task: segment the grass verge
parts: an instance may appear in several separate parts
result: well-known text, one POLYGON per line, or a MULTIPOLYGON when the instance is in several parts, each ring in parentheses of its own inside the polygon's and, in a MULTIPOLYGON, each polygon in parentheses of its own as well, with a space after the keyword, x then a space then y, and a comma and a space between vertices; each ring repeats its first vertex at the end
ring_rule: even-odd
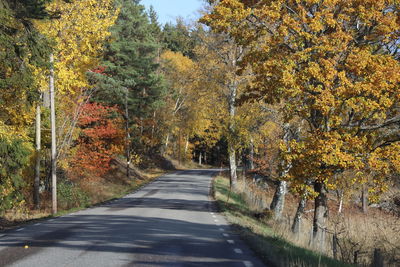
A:
POLYGON ((351 266, 307 249, 299 247, 280 237, 266 224, 254 217, 254 211, 251 210, 240 194, 233 192, 229 193, 229 181, 226 177, 218 176, 214 179, 213 188, 213 194, 219 208, 237 231, 241 237, 252 249, 266 265, 271 266, 283 267, 300 266, 325 266, 330 267, 336 266, 351 266))
MULTIPOLYGON (((27 208, 10 210, 6 213, 4 217, 0 217, 0 230, 7 230, 27 224, 34 223, 38 221, 62 216, 67 214, 72 213, 92 207, 99 206, 112 200, 120 198, 130 193, 135 192, 161 176, 169 172, 169 171, 158 169, 153 169, 145 172, 143 170, 140 174, 140 179, 137 177, 121 182, 110 182, 103 180, 92 183, 87 189, 86 193, 89 197, 88 201, 73 204, 71 207, 60 207, 63 205, 62 201, 59 197, 59 210, 56 214, 52 215, 50 203, 49 201, 42 201, 44 206, 41 210, 32 210, 27 208)), ((117 176, 117 173, 112 174, 117 176)))

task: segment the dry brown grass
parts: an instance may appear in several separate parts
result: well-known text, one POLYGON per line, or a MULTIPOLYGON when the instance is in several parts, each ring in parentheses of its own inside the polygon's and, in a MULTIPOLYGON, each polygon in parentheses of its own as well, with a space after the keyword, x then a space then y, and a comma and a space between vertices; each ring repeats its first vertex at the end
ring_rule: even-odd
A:
MULTIPOLYGON (((229 192, 229 180, 222 176, 217 176, 214 181, 214 196, 217 201, 218 206, 235 229, 254 251, 268 266, 291 267, 299 267, 303 266, 312 267, 329 267, 350 266, 311 250, 297 246, 281 235, 285 231, 277 232, 268 225, 268 221, 257 219, 260 209, 255 209, 257 204, 261 201, 256 197, 250 198, 255 200, 254 205, 249 205, 245 199, 247 194, 246 192, 251 192, 248 186, 245 191, 243 186, 241 192, 229 192)), ((268 216, 268 212, 262 214, 268 216)))
MULTIPOLYGON (((81 201, 81 199, 72 198, 67 201, 61 197, 59 188, 59 200, 58 207, 60 213, 56 216, 84 208, 88 205, 94 205, 114 198, 118 198, 136 189, 162 175, 166 173, 162 168, 154 167, 143 170, 135 167, 131 167, 131 178, 126 177, 126 165, 120 160, 117 159, 112 162, 112 170, 103 177, 92 177, 84 179, 75 179, 73 183, 68 182, 69 187, 74 193, 78 192, 88 197, 87 201, 81 201)), ((5 229, 12 228, 30 221, 51 216, 51 196, 49 192, 43 192, 41 195, 41 205, 40 210, 34 210, 31 201, 11 210, 8 210, 0 219, 0 230, 5 229)))
MULTIPOLYGON (((384 257, 386 266, 399 266, 400 258, 400 218, 397 216, 376 208, 370 208, 367 214, 363 214, 359 208, 353 204, 347 204, 341 214, 337 214, 337 203, 331 199, 329 202, 330 207, 328 228, 325 244, 312 244, 312 230, 313 202, 309 201, 306 208, 306 212, 303 217, 300 234, 294 235, 291 231, 291 227, 298 203, 298 198, 289 193, 286 198, 286 205, 282 220, 278 222, 270 219, 265 219, 267 224, 271 227, 278 236, 299 246, 308 249, 320 250, 328 256, 333 257, 333 237, 335 233, 338 239, 337 248, 337 258, 348 263, 356 263, 363 266, 368 266, 372 263, 374 251, 377 248, 381 250, 384 257)), ((254 184, 252 180, 248 179, 245 184, 242 179, 240 186, 240 192, 253 211, 260 211, 269 207, 274 193, 274 189, 271 185, 267 188, 254 184)))

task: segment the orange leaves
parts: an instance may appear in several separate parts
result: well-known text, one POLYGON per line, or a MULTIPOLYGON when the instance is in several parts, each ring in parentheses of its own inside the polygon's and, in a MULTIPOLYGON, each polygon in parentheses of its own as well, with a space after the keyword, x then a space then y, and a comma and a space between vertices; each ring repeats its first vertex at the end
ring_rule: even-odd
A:
POLYGON ((113 156, 121 152, 124 138, 123 127, 123 123, 119 115, 119 110, 115 107, 110 107, 95 103, 88 103, 83 108, 82 115, 79 120, 78 125, 81 129, 81 133, 78 140, 77 151, 72 161, 73 171, 83 177, 90 175, 100 176, 103 175, 110 170, 110 162, 113 156))

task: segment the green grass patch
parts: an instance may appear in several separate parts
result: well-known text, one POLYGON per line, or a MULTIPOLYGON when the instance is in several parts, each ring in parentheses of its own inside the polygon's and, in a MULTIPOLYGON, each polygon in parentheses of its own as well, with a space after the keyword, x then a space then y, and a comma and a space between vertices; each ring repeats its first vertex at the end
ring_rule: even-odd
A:
POLYGON ((265 263, 269 266, 283 266, 287 267, 294 266, 325 266, 329 267, 334 266, 352 266, 317 253, 313 251, 297 246, 286 240, 278 236, 274 232, 268 225, 254 217, 254 212, 248 206, 240 194, 229 191, 229 180, 221 175, 215 178, 213 186, 215 198, 219 207, 224 214, 240 235, 260 258, 265 263))

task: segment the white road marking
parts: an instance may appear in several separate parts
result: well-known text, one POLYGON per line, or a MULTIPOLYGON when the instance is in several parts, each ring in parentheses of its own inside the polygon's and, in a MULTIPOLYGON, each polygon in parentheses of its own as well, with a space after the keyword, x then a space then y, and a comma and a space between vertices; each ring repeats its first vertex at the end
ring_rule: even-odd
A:
POLYGON ((219 228, 220 231, 226 231, 222 228, 219 228))
POLYGON ((235 243, 234 240, 227 240, 228 243, 233 244, 235 243))
POLYGON ((53 219, 49 220, 47 221, 49 222, 53 222, 55 220, 53 219))
POLYGON ((40 224, 41 223, 38 223, 34 224, 34 226, 39 226, 40 224))
POLYGON ((249 261, 243 261, 243 264, 247 267, 253 267, 253 264, 249 261))
POLYGON ((229 234, 223 233, 224 238, 225 237, 229 237, 229 234))
POLYGON ((235 253, 239 254, 243 254, 243 251, 240 249, 239 248, 235 248, 234 251, 235 253))
POLYGON ((3 235, 0 235, 0 238, 5 236, 5 234, 1 234, 3 235))
POLYGON ((219 222, 219 220, 218 219, 214 219, 214 222, 219 222))
POLYGON ((15 231, 21 231, 25 229, 26 228, 20 228, 15 231))

